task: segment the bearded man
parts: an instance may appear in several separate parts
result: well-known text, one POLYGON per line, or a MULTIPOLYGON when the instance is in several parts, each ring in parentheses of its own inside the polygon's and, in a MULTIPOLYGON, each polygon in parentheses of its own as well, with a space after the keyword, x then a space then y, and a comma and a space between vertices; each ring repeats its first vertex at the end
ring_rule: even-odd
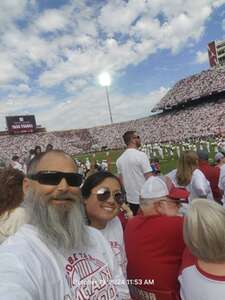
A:
POLYGON ((0 246, 0 299, 21 300, 70 300, 81 299, 85 300, 98 299, 130 299, 129 292, 121 270, 115 261, 114 256, 108 243, 98 231, 85 225, 82 202, 80 196, 80 186, 82 182, 82 176, 77 173, 77 167, 72 158, 62 151, 52 150, 41 154, 33 159, 29 165, 27 175, 23 183, 23 187, 25 195, 25 205, 30 221, 20 228, 18 232, 0 246))

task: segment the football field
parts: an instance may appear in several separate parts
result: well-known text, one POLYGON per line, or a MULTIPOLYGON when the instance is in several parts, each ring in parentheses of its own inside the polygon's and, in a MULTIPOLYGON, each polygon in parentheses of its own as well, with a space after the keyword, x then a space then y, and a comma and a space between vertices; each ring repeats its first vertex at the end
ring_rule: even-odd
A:
MULTIPOLYGON (((111 150, 96 152, 89 153, 77 155, 73 156, 81 162, 85 163, 87 157, 92 163, 94 159, 95 160, 100 163, 103 160, 107 160, 111 162, 111 170, 115 175, 117 171, 116 168, 116 162, 117 158, 121 155, 124 150, 125 149, 121 150, 111 150)), ((172 151, 172 155, 168 155, 165 150, 164 153, 165 151, 164 159, 159 159, 160 163, 161 171, 162 174, 165 174, 172 170, 176 167, 178 156, 176 151, 172 151)), ((210 144, 210 157, 209 161, 212 163, 214 162, 215 150, 214 143, 210 144)))

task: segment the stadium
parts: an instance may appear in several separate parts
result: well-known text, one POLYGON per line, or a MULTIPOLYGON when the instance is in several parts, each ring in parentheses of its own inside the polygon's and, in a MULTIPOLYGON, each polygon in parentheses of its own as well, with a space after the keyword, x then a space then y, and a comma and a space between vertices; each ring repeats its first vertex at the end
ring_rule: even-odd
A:
POLYGON ((0 299, 21 300, 225 300, 225 6, 225 0, 175 0, 169 1, 161 0, 0 0, 1 60, 0 85, 0 299))
MULTIPOLYGON (((149 156, 156 156, 160 153, 155 145, 159 145, 164 153, 168 152, 166 149, 167 145, 181 145, 189 142, 194 144, 198 143, 202 140, 213 142, 223 136, 225 132, 225 66, 217 66, 180 80, 176 83, 152 110, 153 114, 148 117, 120 123, 95 127, 62 131, 58 131, 46 132, 46 129, 36 125, 35 116, 28 116, 6 117, 8 130, 0 133, 0 144, 1 142, 0 156, 2 160, 7 161, 11 159, 13 155, 17 155, 23 160, 30 149, 38 145, 44 150, 47 144, 51 143, 55 149, 63 149, 71 155, 81 157, 86 157, 82 154, 97 152, 104 150, 120 150, 124 148, 122 137, 123 133, 128 130, 134 129, 138 131, 141 137, 143 145, 149 156), (20 119, 28 125, 21 125, 20 119), (154 154, 154 147, 156 150, 154 154)), ((100 159, 106 155, 104 151, 104 155, 99 157, 100 159)), ((216 149, 214 148, 210 150, 214 152, 216 149)))

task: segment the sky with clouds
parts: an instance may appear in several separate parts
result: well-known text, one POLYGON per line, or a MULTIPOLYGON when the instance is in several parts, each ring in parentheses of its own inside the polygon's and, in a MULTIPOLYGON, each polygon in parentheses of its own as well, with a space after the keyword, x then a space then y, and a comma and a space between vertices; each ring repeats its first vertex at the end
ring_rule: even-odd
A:
POLYGON ((100 86, 98 82, 98 75, 105 70, 111 73, 112 83, 109 89, 109 95, 114 123, 144 117, 150 115, 151 109, 178 80, 208 68, 207 43, 213 40, 220 40, 225 38, 225 0, 0 0, 0 130, 5 130, 5 115, 35 114, 37 123, 45 127, 49 130, 57 130, 77 128, 84 128, 110 123, 107 107, 105 88, 100 86))

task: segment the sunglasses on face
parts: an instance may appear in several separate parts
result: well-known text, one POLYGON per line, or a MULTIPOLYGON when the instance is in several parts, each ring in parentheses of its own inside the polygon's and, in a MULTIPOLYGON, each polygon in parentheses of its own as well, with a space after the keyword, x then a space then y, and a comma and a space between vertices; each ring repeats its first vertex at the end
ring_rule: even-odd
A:
POLYGON ((140 139, 140 136, 133 136, 133 138, 140 139))
POLYGON ((84 177, 80 174, 76 173, 70 173, 54 171, 41 171, 37 173, 29 175, 27 177, 33 180, 35 180, 44 185, 58 185, 61 181, 64 177, 65 178, 67 183, 69 186, 78 187, 82 184, 83 178, 84 177))
POLYGON ((112 196, 116 203, 120 205, 122 205, 125 201, 125 194, 119 191, 118 191, 114 193, 111 192, 110 189, 106 188, 100 188, 95 194, 97 197, 98 201, 102 202, 106 202, 110 197, 111 196, 112 196))

